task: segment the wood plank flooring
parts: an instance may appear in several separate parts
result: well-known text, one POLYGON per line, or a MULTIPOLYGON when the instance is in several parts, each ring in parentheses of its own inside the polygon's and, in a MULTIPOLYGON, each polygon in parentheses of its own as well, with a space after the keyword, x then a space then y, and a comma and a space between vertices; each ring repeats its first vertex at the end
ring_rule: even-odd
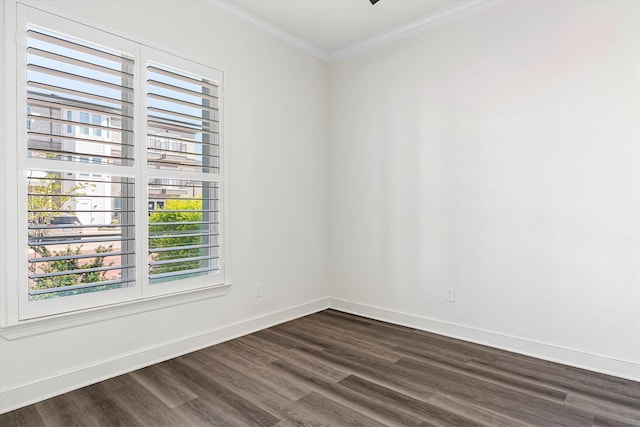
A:
POLYGON ((0 426, 289 426, 600 426, 640 426, 640 383, 582 370, 420 331, 363 318, 331 310, 327 310, 74 391, 0 416, 0 426))

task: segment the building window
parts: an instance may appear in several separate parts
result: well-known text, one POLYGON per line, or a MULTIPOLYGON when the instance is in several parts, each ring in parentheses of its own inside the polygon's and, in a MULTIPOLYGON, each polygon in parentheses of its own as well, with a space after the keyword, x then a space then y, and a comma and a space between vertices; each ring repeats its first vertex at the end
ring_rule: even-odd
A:
MULTIPOLYGON (((89 122, 89 114, 85 112, 80 112, 79 115, 79 122, 88 124, 89 122)), ((89 133, 89 127, 80 126, 80 133, 88 135, 89 133)))
POLYGON ((69 134, 73 133, 73 126, 74 125, 70 124, 73 120, 73 115, 72 111, 66 111, 66 118, 68 123, 66 126, 66 130, 69 134))
POLYGON ((221 217, 222 191, 220 121, 221 72, 22 5, 25 12, 26 63, 18 64, 19 72, 27 74, 22 89, 28 108, 42 110, 42 119, 48 126, 33 133, 30 124, 21 130, 28 155, 18 157, 20 174, 27 177, 18 190, 26 194, 27 206, 22 207, 28 254, 21 269, 19 319, 28 319, 224 284, 221 217), (139 69, 131 52, 141 52, 147 62, 139 69), (75 114, 81 124, 77 135, 73 135, 73 118, 75 114), (137 138, 133 129, 145 127, 146 138, 137 138), (147 158, 147 168, 134 167, 135 160, 147 158), (136 215, 146 209, 149 215, 136 215), (101 136, 93 140, 85 135, 101 136), (146 232, 137 233, 141 226, 146 232))
POLYGON ((102 129, 99 127, 102 126, 102 117, 99 115, 93 114, 92 117, 92 123, 95 127, 93 129, 93 134, 96 136, 102 136, 102 129))

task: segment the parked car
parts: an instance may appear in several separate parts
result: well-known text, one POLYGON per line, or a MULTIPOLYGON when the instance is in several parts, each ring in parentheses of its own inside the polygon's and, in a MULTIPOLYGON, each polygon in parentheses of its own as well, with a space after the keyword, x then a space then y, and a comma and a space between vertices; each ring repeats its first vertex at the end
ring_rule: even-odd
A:
POLYGON ((76 215, 61 215, 52 217, 46 229, 43 230, 42 237, 43 237, 49 240, 72 240, 79 237, 83 234, 82 224, 76 215))

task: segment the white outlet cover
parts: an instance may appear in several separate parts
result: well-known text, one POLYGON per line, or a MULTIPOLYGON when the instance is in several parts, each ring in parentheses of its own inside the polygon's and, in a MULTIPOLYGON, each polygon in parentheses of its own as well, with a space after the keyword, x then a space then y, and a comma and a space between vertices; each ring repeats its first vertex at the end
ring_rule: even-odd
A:
POLYGON ((454 302, 455 300, 455 288, 451 287, 446 287, 446 301, 449 302, 454 302))

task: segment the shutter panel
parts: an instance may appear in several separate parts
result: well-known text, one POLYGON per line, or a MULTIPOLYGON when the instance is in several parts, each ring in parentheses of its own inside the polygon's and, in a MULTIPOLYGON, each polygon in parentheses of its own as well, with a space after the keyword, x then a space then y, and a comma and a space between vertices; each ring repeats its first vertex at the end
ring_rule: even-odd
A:
POLYGON ((147 66, 147 112, 148 164, 150 168, 170 170, 212 173, 219 173, 220 165, 218 86, 215 81, 153 63, 147 66))
POLYGON ((29 166, 27 171, 28 259, 28 295, 30 301, 55 299, 61 297, 115 289, 133 287, 135 277, 134 178, 115 175, 118 167, 134 165, 134 115, 134 62, 132 57, 124 53, 38 27, 28 26, 26 34, 26 96, 28 116, 27 147, 29 166), (61 161, 59 170, 39 169, 39 161, 61 161))
POLYGON ((149 258, 148 263, 149 283, 155 287, 162 283, 181 280, 179 287, 187 284, 182 280, 221 274, 220 225, 220 181, 219 88, 217 80, 186 72, 150 61, 147 67, 147 160, 151 177, 148 182, 148 204, 149 208, 148 241, 149 258))
POLYGON ((28 179, 29 257, 29 294, 32 299, 42 299, 132 286, 135 267, 133 209, 134 187, 132 178, 118 178, 99 175, 83 178, 84 174, 30 170, 28 179), (122 208, 131 206, 130 212, 122 208))
POLYGON ((27 142, 29 157, 70 161, 79 161, 83 156, 90 155, 100 163, 127 166, 133 165, 133 59, 125 54, 38 28, 29 28, 27 32, 27 101, 30 125, 27 142), (88 114, 105 118, 98 123, 83 122, 81 116, 88 114))

